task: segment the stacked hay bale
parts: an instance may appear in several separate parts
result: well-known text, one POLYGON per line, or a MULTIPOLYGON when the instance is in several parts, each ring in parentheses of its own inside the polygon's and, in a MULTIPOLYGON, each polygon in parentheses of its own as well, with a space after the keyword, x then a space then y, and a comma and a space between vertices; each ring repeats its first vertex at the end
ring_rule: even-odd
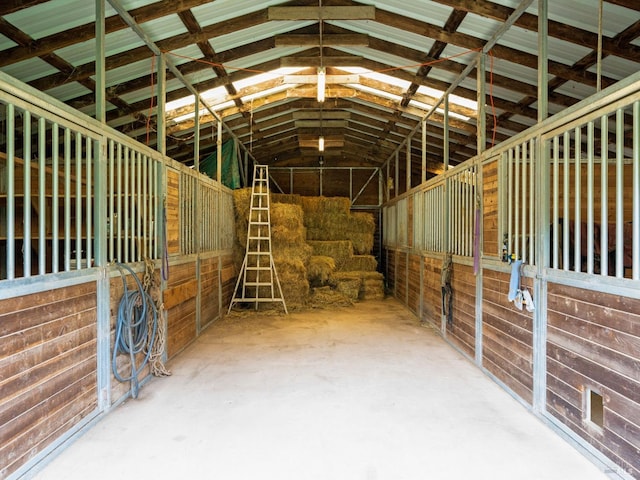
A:
MULTIPOLYGON (((375 223, 371 213, 350 213, 350 202, 348 198, 304 197, 293 195, 271 194, 271 217, 272 251, 287 307, 310 305, 316 307, 328 305, 347 305, 359 299, 379 299, 384 297, 383 275, 376 271, 378 263, 370 253, 373 247, 373 238, 375 223), (310 286, 314 290, 310 296, 310 286)), ((245 253, 251 194, 251 188, 234 191, 236 211, 236 227, 238 242, 236 249, 235 260, 239 272, 245 253)))
MULTIPOLYGON (((302 205, 304 212, 304 219, 307 230, 307 241, 313 248, 313 259, 317 256, 334 258, 335 270, 329 274, 324 283, 352 300, 384 298, 384 282, 382 274, 376 271, 377 265, 376 258, 369 254, 373 248, 375 224, 372 214, 361 212, 351 213, 349 199, 340 197, 331 198, 323 197, 297 197, 288 200, 302 205)), ((312 285, 317 285, 320 278, 316 276, 312 285)))
MULTIPOLYGON (((309 296, 309 283, 307 277, 307 265, 313 249, 305 242, 306 232, 303 221, 303 213, 301 207, 295 204, 271 203, 271 225, 272 255, 284 297, 288 307, 293 307, 305 305, 309 296)), ((251 195, 251 188, 234 190, 235 219, 237 244, 234 249, 234 262, 239 273, 245 255, 246 247, 251 195)))

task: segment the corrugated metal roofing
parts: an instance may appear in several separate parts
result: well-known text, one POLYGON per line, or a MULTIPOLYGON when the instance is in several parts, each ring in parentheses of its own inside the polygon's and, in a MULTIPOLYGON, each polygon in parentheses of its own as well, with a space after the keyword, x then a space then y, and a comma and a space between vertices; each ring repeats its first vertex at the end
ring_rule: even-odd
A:
MULTIPOLYGON (((338 161, 363 164, 381 163, 418 123, 424 105, 415 91, 420 85, 443 92, 476 57, 479 46, 494 35, 520 0, 364 0, 358 2, 343 0, 214 0, 117 0, 132 15, 146 34, 164 50, 169 61, 177 66, 198 91, 222 88, 229 108, 219 111, 237 137, 251 142, 256 159, 306 165, 317 161, 317 152, 301 147, 291 150, 300 135, 293 114, 301 111, 314 116, 329 108, 353 115, 343 133, 345 144, 338 161), (393 85, 364 74, 356 86, 352 78, 330 85, 324 106, 315 99, 316 84, 313 77, 320 58, 320 31, 326 41, 336 34, 362 35, 369 39, 369 46, 353 44, 355 36, 324 44, 322 55, 329 76, 348 73, 347 65, 382 72, 398 79, 393 85), (320 22, 291 15, 292 20, 269 20, 269 8, 299 5, 329 9, 344 6, 373 6, 376 14, 370 19, 337 19, 320 22), (259 86, 238 86, 263 71, 300 63, 295 57, 306 59, 309 78, 279 87, 277 82, 267 81, 259 86), (292 137, 284 151, 266 139, 277 132, 292 137), (276 46, 276 39, 290 42, 292 33, 306 36, 305 45, 276 46)), ((50 0, 31 6, 0 5, 0 66, 1 70, 91 114, 95 111, 91 86, 95 48, 92 25, 95 17, 93 0, 50 0)), ((550 26, 547 50, 554 69, 548 79, 555 79, 549 111, 556 112, 595 92, 595 64, 586 60, 594 57, 598 28, 598 2, 594 0, 549 1, 550 26)), ((497 114, 506 123, 497 130, 505 138, 535 122, 538 42, 536 30, 537 1, 533 1, 522 18, 503 35, 486 63, 497 114)), ((111 19, 105 41, 107 63, 106 84, 117 101, 107 105, 109 124, 134 136, 156 121, 146 122, 152 94, 152 53, 133 30, 114 20, 117 12, 107 3, 107 17, 111 19)), ((605 86, 640 70, 640 6, 636 0, 604 1, 603 30, 606 50, 601 64, 605 86)), ((452 163, 465 160, 475 142, 475 119, 470 117, 466 123, 456 123, 456 132, 466 138, 452 139, 452 163)), ((190 144, 193 126, 177 124, 171 128, 173 137, 185 136, 176 158, 188 162, 194 157, 183 147, 190 144)), ((170 72, 166 90, 171 101, 191 94, 170 72)), ((455 93, 474 100, 477 81, 473 75, 463 80, 455 93)), ((429 145, 437 145, 442 136, 440 119, 430 119, 429 145)), ((442 154, 437 147, 429 156, 442 154)), ((184 109, 172 116, 184 115, 184 109)))

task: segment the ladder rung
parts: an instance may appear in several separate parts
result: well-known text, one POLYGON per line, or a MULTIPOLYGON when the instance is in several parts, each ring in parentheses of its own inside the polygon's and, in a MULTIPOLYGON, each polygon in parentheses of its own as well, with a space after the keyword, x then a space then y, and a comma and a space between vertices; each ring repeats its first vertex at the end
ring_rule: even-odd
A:
POLYGON ((254 287, 267 286, 271 287, 274 285, 270 282, 246 282, 244 283, 245 287, 254 287))

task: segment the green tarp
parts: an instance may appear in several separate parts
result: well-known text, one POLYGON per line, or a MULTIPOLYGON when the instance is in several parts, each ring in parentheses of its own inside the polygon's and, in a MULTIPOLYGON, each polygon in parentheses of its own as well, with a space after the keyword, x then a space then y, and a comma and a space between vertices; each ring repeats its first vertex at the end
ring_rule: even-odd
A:
MULTIPOLYGON (((241 183, 238 162, 237 147, 234 139, 230 139, 222 144, 222 157, 221 180, 224 185, 232 189, 241 188, 241 183)), ((211 178, 216 179, 217 171, 217 149, 200 162, 199 166, 200 172, 207 175, 211 178)))

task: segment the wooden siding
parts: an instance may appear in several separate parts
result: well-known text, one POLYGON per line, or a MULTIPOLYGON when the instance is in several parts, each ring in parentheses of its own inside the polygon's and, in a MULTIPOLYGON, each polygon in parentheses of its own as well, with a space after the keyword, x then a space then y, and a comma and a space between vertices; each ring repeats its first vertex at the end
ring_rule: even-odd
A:
POLYGON ((640 301, 619 296, 584 290, 550 283, 548 289, 547 370, 547 411, 602 452, 623 469, 636 478, 640 478, 640 364, 640 301), (589 390, 597 391, 603 398, 603 429, 596 428, 588 419, 586 396, 589 390))
POLYGON ((423 267, 424 271, 423 276, 423 314, 422 319, 431 322, 440 330, 442 312, 441 281, 442 260, 437 258, 429 257, 425 257, 423 261, 423 267))
MULTIPOLYGON (((483 329, 483 347, 482 358, 483 366, 516 394, 528 403, 532 404, 532 392, 533 382, 532 375, 533 353, 532 340, 533 336, 532 331, 533 323, 532 314, 525 310, 520 311, 507 299, 510 275, 506 273, 485 269, 483 273, 483 296, 482 311, 483 329)), ((525 279, 525 285, 531 285, 530 279, 525 279)))
POLYGON ((233 260, 233 256, 231 254, 220 257, 221 273, 222 304, 222 309, 225 310, 230 304, 233 296, 237 275, 233 260))
POLYGON ((494 257, 499 255, 498 222, 498 161, 496 160, 483 165, 483 180, 483 251, 484 255, 494 257))
POLYGON ((451 284, 453 292, 453 320, 452 325, 447 325, 447 338, 458 346, 462 350, 472 358, 475 353, 475 340, 476 292, 475 288, 476 278, 473 272, 473 267, 454 263, 451 284))
POLYGON ((14 472, 49 445, 63 432, 71 428, 97 408, 96 375, 96 288, 93 282, 0 301, 0 458, 4 459, 0 471, 0 477, 4 478, 14 472))
POLYGON ((203 259, 200 263, 201 296, 200 297, 201 312, 200 325, 203 327, 209 324, 219 316, 221 308, 219 294, 220 283, 219 278, 219 257, 210 257, 212 258, 203 259))
POLYGON ((180 211, 179 198, 180 173, 171 169, 167 169, 166 174, 167 189, 166 196, 166 223, 167 249, 169 254, 178 254, 180 251, 180 222, 179 213, 180 211))
POLYGON ((386 250, 386 272, 385 276, 387 283, 387 288, 389 292, 395 296, 396 286, 396 256, 397 252, 394 250, 386 250))
POLYGON ((407 246, 412 247, 414 246, 414 196, 410 194, 407 198, 407 246))
POLYGON ((408 278, 407 282, 408 288, 408 307, 414 314, 419 314, 420 307, 421 285, 420 277, 421 261, 421 257, 418 255, 412 254, 408 256, 408 278))
POLYGON ((168 357, 171 358, 182 350, 195 339, 197 334, 196 315, 197 289, 195 261, 182 264, 171 266, 167 288, 165 292, 165 307, 168 319, 167 348, 168 357))
POLYGON ((396 288, 395 293, 396 297, 404 304, 407 305, 408 291, 408 272, 407 268, 408 266, 407 259, 408 255, 406 252, 398 251, 396 253, 396 273, 395 286, 396 288))

